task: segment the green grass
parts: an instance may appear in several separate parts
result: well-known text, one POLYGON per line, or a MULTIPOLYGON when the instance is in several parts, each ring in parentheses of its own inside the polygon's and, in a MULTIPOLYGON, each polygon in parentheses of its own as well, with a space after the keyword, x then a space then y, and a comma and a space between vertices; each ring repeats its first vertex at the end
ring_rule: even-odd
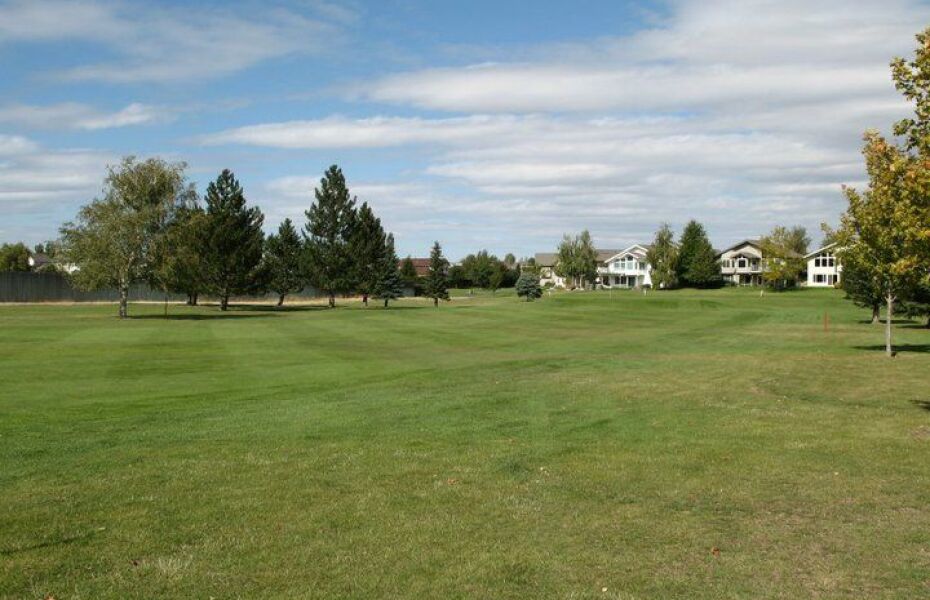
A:
POLYGON ((701 292, 556 294, 529 305, 505 294, 459 299, 436 309, 420 301, 399 302, 395 308, 233 309, 171 307, 172 320, 161 319, 158 305, 132 305, 133 320, 119 322, 113 306, 4 306, 0 316, 0 598, 350 597, 524 598, 927 597, 930 584, 930 332, 908 322, 897 325, 898 358, 882 357, 882 332, 832 290, 768 294, 738 289, 701 292))

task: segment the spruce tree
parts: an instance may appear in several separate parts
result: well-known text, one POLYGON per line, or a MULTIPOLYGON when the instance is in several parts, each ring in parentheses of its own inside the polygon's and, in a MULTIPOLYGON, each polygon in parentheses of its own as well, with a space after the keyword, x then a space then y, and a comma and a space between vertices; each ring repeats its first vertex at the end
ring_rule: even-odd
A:
POLYGON ((441 246, 437 240, 431 249, 429 269, 425 282, 425 293, 427 297, 432 298, 434 302, 434 306, 438 307, 438 303, 440 299, 449 300, 448 285, 448 274, 449 262, 443 257, 441 246))
POLYGON ((307 218, 305 230, 306 248, 305 263, 308 276, 311 284, 328 295, 330 307, 335 307, 335 297, 337 293, 347 293, 355 287, 356 265, 350 249, 356 222, 355 198, 350 195, 343 172, 334 164, 325 173, 315 191, 315 201, 305 213, 307 218))
POLYGON ((722 282, 721 270, 714 251, 703 226, 695 220, 691 220, 686 225, 681 236, 676 270, 679 283, 683 286, 702 288, 719 286, 722 282))
POLYGON ((243 189, 230 169, 224 169, 215 181, 208 185, 205 198, 206 202, 205 246, 204 251, 205 275, 211 290, 220 298, 221 310, 227 310, 230 296, 255 292, 260 273, 264 242, 262 228, 264 216, 258 207, 247 207, 243 189))
POLYGON ((662 224, 656 234, 654 242, 647 251, 647 260, 651 267, 652 288, 663 289, 672 289, 678 285, 677 274, 678 250, 673 243, 674 235, 668 224, 662 224))
POLYGON ((355 263, 355 276, 356 290, 362 295, 363 303, 367 308, 369 296, 373 293, 378 280, 380 266, 385 246, 385 233, 379 220, 374 214, 366 202, 358 210, 355 229, 352 236, 350 251, 355 263))
POLYGON ((287 217, 279 227, 277 234, 272 234, 267 238, 265 246, 265 267, 267 271, 269 288, 280 296, 277 305, 282 306, 287 294, 299 292, 304 288, 305 282, 302 269, 302 261, 303 245, 299 235, 291 220, 287 217))
POLYGON ((403 295, 402 283, 400 274, 398 268, 398 259, 395 251, 393 234, 388 234, 385 239, 385 243, 383 253, 379 265, 379 271, 377 281, 373 291, 373 296, 384 301, 384 307, 387 308, 390 300, 397 299, 403 295))
POLYGON ((520 276, 516 283, 516 292, 519 297, 524 297, 528 302, 536 299, 542 296, 542 290, 540 286, 538 275, 530 271, 524 271, 520 276))

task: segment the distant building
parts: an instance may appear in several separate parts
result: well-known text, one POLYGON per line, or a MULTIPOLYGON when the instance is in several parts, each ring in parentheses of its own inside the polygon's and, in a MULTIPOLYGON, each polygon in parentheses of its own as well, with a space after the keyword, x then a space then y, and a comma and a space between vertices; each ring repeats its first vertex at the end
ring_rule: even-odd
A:
POLYGON ((647 261, 646 257, 648 249, 645 245, 635 244, 618 252, 605 260, 603 265, 598 267, 598 274, 604 287, 636 288, 651 287, 652 283, 651 276, 651 266, 647 261))
POLYGON ((763 255, 759 239, 746 239, 720 252, 717 257, 721 267, 721 271, 724 281, 734 285, 753 286, 762 284, 763 262, 763 255))
MULTIPOLYGON (((410 258, 418 277, 426 277, 429 273, 430 258, 410 258)), ((400 259, 398 262, 398 268, 401 268, 406 259, 400 259)))
POLYGON ((807 278, 806 285, 809 287, 832 287, 839 283, 842 269, 838 259, 835 255, 836 243, 829 244, 810 253, 804 257, 807 262, 807 278))
MULTIPOLYGON (((646 261, 647 247, 640 244, 635 244, 623 250, 611 249, 597 249, 597 274, 603 287, 610 288, 634 288, 651 286, 651 267, 646 261)), ((541 284, 557 287, 566 287, 566 279, 556 274, 557 253, 536 253, 534 259, 539 272, 541 284)))

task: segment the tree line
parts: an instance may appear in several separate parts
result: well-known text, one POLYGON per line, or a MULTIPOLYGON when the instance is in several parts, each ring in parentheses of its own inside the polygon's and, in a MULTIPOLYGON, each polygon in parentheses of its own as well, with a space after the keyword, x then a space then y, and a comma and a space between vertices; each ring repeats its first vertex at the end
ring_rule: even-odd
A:
MULTIPOLYGON (((329 307, 335 307, 337 296, 357 292, 367 307, 370 297, 383 301, 385 307, 403 294, 403 284, 393 234, 386 231, 370 206, 351 195, 342 172, 335 164, 326 171, 314 191, 314 200, 305 212, 306 222, 300 232, 289 218, 284 220, 273 235, 263 235, 264 216, 259 207, 249 205, 242 187, 231 170, 224 170, 208 185, 202 202, 185 174, 186 165, 156 158, 140 161, 128 156, 117 166, 109 168, 102 196, 81 208, 75 220, 61 227, 62 252, 66 259, 80 268, 72 275, 76 284, 85 289, 116 288, 119 293, 119 317, 127 317, 129 285, 143 281, 166 293, 183 294, 195 306, 201 293, 218 297, 221 310, 227 311, 231 297, 275 293, 281 306, 287 296, 311 286, 327 295, 329 307)), ((422 291, 438 305, 439 299, 448 299, 449 265, 438 242, 434 243, 422 291)))
POLYGON ((837 243, 837 255, 843 267, 842 287, 856 304, 872 309, 872 323, 878 323, 880 307, 885 306, 885 352, 893 357, 892 323, 895 310, 901 308, 911 316, 930 316, 930 27, 916 35, 917 45, 914 60, 895 58, 890 65, 896 88, 914 108, 913 116, 897 121, 892 128, 896 140, 888 140, 876 130, 868 130, 864 135, 863 152, 868 180, 867 189, 843 188, 848 204, 836 231, 824 225, 825 233, 837 243))

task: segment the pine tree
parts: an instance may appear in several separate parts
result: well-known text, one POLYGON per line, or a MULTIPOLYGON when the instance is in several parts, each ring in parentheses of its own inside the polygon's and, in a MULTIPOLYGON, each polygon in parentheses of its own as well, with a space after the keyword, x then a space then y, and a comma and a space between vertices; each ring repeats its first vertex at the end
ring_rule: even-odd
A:
POLYGON ((524 271, 520 276, 516 283, 516 292, 519 297, 525 297, 526 301, 532 301, 542 296, 542 290, 540 286, 538 275, 529 271, 524 271))
POLYGON ((206 288, 204 251, 207 217, 205 211, 193 202, 189 205, 178 208, 173 218, 153 249, 156 256, 150 277, 151 283, 167 292, 180 293, 187 296, 187 305, 197 306, 199 294, 206 288))
POLYGON ((307 218, 305 230, 306 248, 306 269, 311 284, 328 294, 330 308, 335 306, 336 293, 347 293, 355 287, 356 265, 350 249, 356 222, 355 198, 350 195, 341 169, 334 164, 325 173, 320 182, 320 187, 315 189, 315 201, 305 213, 307 218))
POLYGON ((355 263, 355 279, 357 291, 362 295, 363 303, 367 308, 369 297, 372 293, 377 283, 380 263, 384 252, 385 244, 385 234, 380 221, 374 214, 367 203, 363 203, 358 212, 356 223, 350 246, 350 251, 355 263))
POLYGON ((671 289, 677 286, 678 282, 677 271, 678 251, 674 244, 674 235, 668 223, 661 225, 657 232, 653 243, 647 251, 647 260, 651 267, 651 273, 652 285, 654 289, 671 289))
POLYGON ((272 234, 267 238, 265 246, 265 267, 267 271, 269 288, 280 296, 277 305, 282 306, 287 294, 299 292, 305 287, 305 281, 302 269, 302 261, 303 245, 299 235, 291 220, 287 217, 279 227, 277 234, 272 234))
POLYGON ((402 296, 403 292, 401 278, 398 268, 398 259, 395 251, 393 234, 388 234, 385 239, 384 251, 380 263, 378 279, 374 289, 373 296, 384 301, 384 307, 387 308, 390 300, 396 299, 402 296))
POLYGON ((440 299, 449 300, 448 285, 448 274, 449 262, 443 257, 441 246, 437 240, 431 249, 429 269, 425 282, 425 292, 426 296, 433 299, 434 305, 438 307, 438 303, 440 299))
POLYGON ((226 169, 206 188, 206 224, 204 257, 206 277, 212 292, 219 296, 222 310, 227 310, 230 296, 256 292, 262 261, 264 238, 262 230, 264 216, 258 207, 248 208, 242 187, 231 171, 226 169))
POLYGON ((722 276, 719 262, 703 226, 695 220, 691 220, 686 225, 681 235, 676 272, 680 284, 684 286, 703 288, 718 286, 722 284, 722 276))

